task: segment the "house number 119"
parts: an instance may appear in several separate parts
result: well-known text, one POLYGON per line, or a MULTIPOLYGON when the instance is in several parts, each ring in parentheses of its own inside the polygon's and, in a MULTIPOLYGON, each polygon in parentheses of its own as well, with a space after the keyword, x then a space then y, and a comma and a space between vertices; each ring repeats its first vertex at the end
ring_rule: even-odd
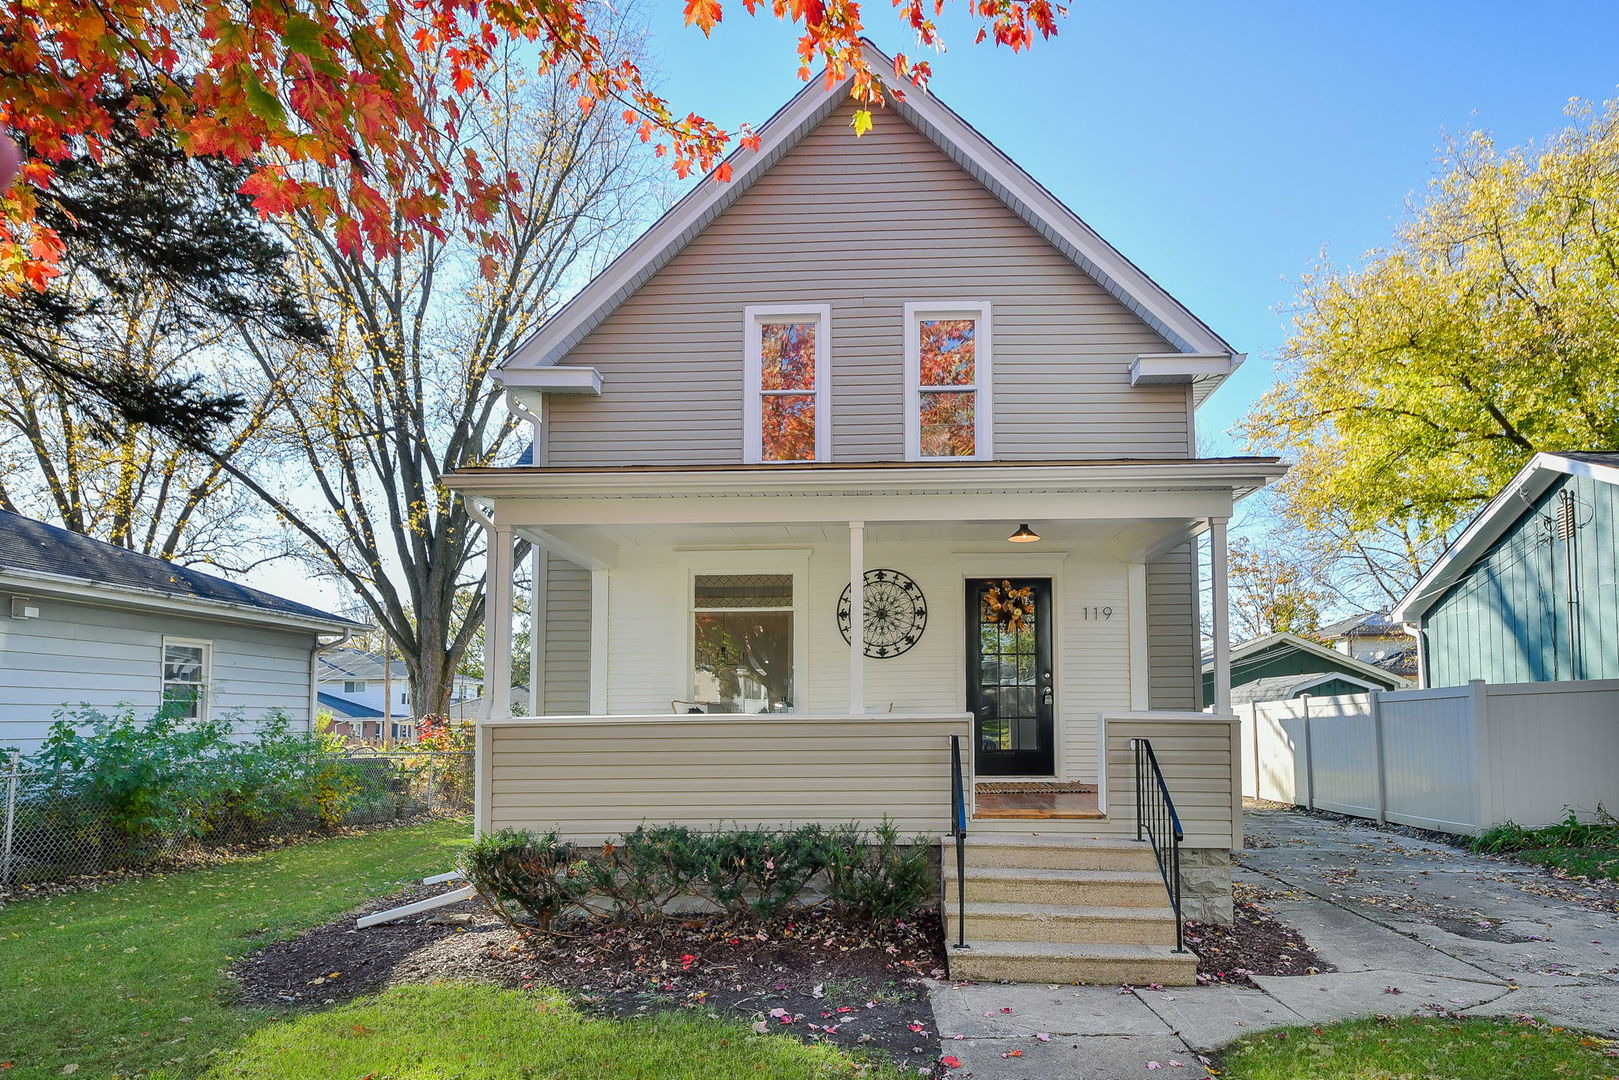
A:
POLYGON ((1096 620, 1106 620, 1111 619, 1114 609, 1110 606, 1083 606, 1082 611, 1082 618, 1089 621, 1096 620))

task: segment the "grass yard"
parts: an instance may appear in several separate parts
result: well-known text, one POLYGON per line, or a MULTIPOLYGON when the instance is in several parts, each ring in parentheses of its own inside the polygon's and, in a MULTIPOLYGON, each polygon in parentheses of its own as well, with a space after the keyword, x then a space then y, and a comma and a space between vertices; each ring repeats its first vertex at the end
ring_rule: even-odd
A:
POLYGON ((503 1080, 583 1078, 594 1080, 691 1080, 744 1076, 758 1080, 821 1080, 858 1075, 878 1080, 898 1080, 903 1074, 893 1068, 871 1069, 832 1047, 807 1045, 789 1037, 757 1035, 743 1026, 688 1014, 665 1013, 640 1020, 616 1021, 585 1016, 556 994, 505 990, 475 985, 402 986, 327 1012, 308 1014, 260 1029, 210 1070, 206 1080, 323 1080, 374 1075, 392 1080, 503 1080))
POLYGON ((549 996, 464 985, 406 987, 323 1013, 288 1013, 234 1006, 232 985, 222 972, 234 959, 273 940, 291 938, 407 881, 449 868, 471 832, 466 820, 443 821, 303 844, 202 870, 145 878, 78 893, 20 901, 0 910, 0 963, 5 995, 0 1011, 0 1075, 9 1080, 72 1076, 102 1080, 139 1076, 170 1080, 200 1077, 356 1078, 371 1074, 395 1080, 542 1076, 552 1080, 609 1080, 632 1076, 646 1080, 722 1075, 769 1077, 897 1076, 892 1070, 871 1071, 849 1056, 780 1036, 758 1037, 747 1026, 689 1016, 618 1022, 587 1018, 549 996))
POLYGON ((1424 1018, 1382 1018, 1343 1022, 1316 1028, 1293 1028, 1248 1037, 1222 1053, 1222 1080, 1481 1080, 1498 1077, 1520 1080, 1612 1080, 1619 1077, 1619 1057, 1610 1056, 1614 1043, 1553 1027, 1543 1027, 1515 1020, 1424 1018))
POLYGON ((1544 866, 1587 878, 1619 881, 1619 823, 1610 818, 1597 822, 1582 822, 1571 814, 1563 823, 1532 829, 1508 822, 1494 827, 1472 841, 1474 851, 1507 855, 1518 861, 1544 866))

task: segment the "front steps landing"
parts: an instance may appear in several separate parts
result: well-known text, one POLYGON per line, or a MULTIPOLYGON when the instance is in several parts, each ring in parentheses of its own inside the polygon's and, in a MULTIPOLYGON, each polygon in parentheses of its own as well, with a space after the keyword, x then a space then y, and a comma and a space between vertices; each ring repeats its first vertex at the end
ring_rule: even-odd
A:
POLYGON ((951 978, 959 980, 1057 983, 1193 985, 1197 959, 1191 952, 1175 953, 1175 919, 1149 845, 1129 840, 1045 835, 971 834, 965 844, 965 881, 957 881, 953 838, 943 837, 943 907, 951 978), (967 949, 957 949, 958 892, 964 891, 967 949))

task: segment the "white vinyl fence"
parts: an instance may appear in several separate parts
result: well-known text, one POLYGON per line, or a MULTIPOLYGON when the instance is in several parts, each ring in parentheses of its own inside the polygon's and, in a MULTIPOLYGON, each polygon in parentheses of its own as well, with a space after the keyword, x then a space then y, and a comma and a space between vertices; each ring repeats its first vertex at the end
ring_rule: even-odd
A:
POLYGON ((1506 820, 1533 827, 1561 820, 1570 808, 1586 816, 1599 806, 1619 811, 1619 680, 1488 685, 1479 680, 1461 687, 1326 697, 1303 697, 1236 707, 1242 723, 1243 795, 1453 833, 1475 834, 1506 820))

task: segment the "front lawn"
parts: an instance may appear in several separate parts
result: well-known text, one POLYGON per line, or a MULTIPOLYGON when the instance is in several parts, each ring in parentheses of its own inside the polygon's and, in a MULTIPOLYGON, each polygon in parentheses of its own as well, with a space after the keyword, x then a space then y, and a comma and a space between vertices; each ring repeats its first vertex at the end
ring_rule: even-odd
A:
POLYGON ((412 879, 448 869, 471 834, 466 820, 442 821, 302 844, 206 869, 112 884, 96 890, 25 900, 0 909, 0 966, 6 994, 0 1008, 0 1076, 12 1080, 67 1076, 108 1080, 140 1076, 163 1080, 382 1076, 395 1080, 541 1076, 556 1080, 673 1080, 701 1076, 898 1078, 895 1069, 876 1069, 833 1047, 756 1034, 746 1022, 715 1020, 702 1011, 623 1021, 589 1018, 547 993, 448 983, 398 988, 324 1012, 292 1012, 236 1005, 237 989, 223 973, 240 956, 323 923, 412 879))
POLYGON ((221 972, 243 952, 325 922, 366 899, 392 890, 403 881, 448 869, 472 831, 466 819, 443 819, 424 824, 302 844, 203 870, 149 877, 88 891, 16 902, 0 911, 0 972, 4 972, 5 998, 0 1013, 0 1065, 6 1078, 60 1076, 69 1065, 80 1077, 123 1077, 146 1068, 156 1075, 195 1076, 207 1065, 207 1057, 269 1021, 270 1012, 231 1008, 232 988, 221 972))
POLYGON ((523 992, 484 985, 402 986, 330 1011, 305 1015, 261 1029, 216 1064, 206 1080, 325 1080, 376 1075, 394 1080, 519 1080, 525 1078, 600 1080, 690 1080, 744 1076, 757 1080, 821 1080, 858 1075, 878 1080, 900 1080, 897 1068, 870 1068, 830 1046, 811 1046, 789 1038, 758 1035, 744 1026, 700 1015, 667 1013, 626 1021, 587 1017, 554 992, 523 992))
POLYGON ((1349 1021, 1320 1027, 1299 1027, 1250 1036, 1222 1053, 1222 1080, 1482 1080, 1494 1077, 1528 1080, 1608 1080, 1619 1078, 1619 1062, 1614 1043, 1563 1029, 1517 1020, 1400 1017, 1349 1021))

